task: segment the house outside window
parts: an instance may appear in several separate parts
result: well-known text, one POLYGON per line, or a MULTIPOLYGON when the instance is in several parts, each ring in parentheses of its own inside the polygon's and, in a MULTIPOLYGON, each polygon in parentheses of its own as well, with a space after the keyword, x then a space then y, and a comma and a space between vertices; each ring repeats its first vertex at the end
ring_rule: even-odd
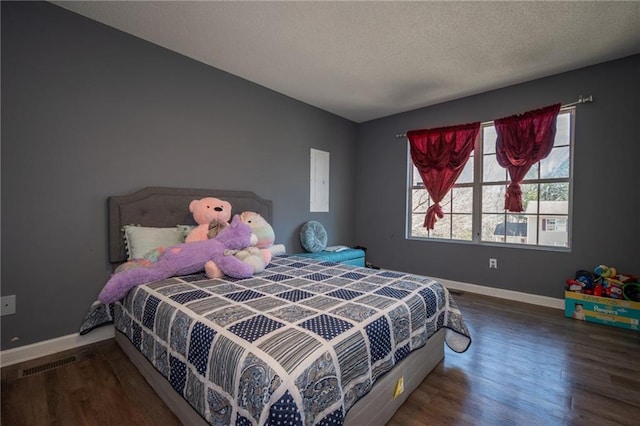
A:
POLYGON ((519 213, 504 211, 504 197, 509 181, 507 171, 498 164, 495 150, 496 132, 492 122, 483 123, 472 155, 454 186, 441 203, 445 218, 438 219, 433 230, 423 228, 424 217, 431 200, 408 154, 409 174, 407 237, 411 239, 419 239, 519 246, 568 249, 570 245, 570 231, 573 135, 575 107, 562 109, 558 115, 556 135, 553 148, 549 156, 532 166, 521 185, 524 211, 519 213))

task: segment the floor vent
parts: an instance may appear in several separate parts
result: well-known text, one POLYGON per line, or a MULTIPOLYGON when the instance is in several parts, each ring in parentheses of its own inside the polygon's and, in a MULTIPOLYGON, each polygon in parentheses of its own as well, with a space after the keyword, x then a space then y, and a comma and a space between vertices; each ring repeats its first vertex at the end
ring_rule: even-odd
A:
POLYGON ((20 370, 18 377, 26 377, 35 374, 54 369, 59 367, 77 362, 78 358, 75 356, 70 356, 65 358, 33 367, 20 370))

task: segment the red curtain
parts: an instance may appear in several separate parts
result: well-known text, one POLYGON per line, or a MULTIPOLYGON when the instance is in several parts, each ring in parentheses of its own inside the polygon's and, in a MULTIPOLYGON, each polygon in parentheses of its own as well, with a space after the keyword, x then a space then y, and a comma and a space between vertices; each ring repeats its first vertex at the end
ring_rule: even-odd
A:
POLYGON ((497 133, 496 148, 497 160, 500 165, 508 170, 511 180, 505 196, 505 209, 512 212, 523 212, 522 193, 520 185, 532 165, 548 156, 553 146, 556 130, 556 120, 561 104, 556 104, 544 108, 496 120, 494 122, 497 133))
POLYGON ((427 229, 433 229, 436 221, 436 217, 443 218, 444 214, 439 203, 456 182, 471 154, 480 128, 480 122, 462 125, 422 130, 415 130, 407 132, 412 160, 417 169, 434 204, 429 207, 426 214, 424 225, 427 229))

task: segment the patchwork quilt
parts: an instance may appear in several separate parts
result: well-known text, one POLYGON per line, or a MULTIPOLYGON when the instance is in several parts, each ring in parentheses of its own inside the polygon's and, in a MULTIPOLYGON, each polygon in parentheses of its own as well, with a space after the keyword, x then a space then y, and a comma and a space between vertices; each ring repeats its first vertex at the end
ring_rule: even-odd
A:
POLYGON ((471 340, 459 310, 445 287, 429 278, 400 272, 362 268, 307 258, 283 256, 273 259, 267 270, 249 279, 209 279, 203 274, 176 277, 134 288, 125 299, 110 305, 93 304, 81 329, 81 335, 105 323, 111 323, 130 340, 185 399, 212 425, 263 425, 267 424, 316 425, 342 424, 346 414, 358 399, 368 393, 375 381, 414 350, 424 345, 432 334, 442 328, 447 328, 445 342, 455 352, 465 352, 471 340))

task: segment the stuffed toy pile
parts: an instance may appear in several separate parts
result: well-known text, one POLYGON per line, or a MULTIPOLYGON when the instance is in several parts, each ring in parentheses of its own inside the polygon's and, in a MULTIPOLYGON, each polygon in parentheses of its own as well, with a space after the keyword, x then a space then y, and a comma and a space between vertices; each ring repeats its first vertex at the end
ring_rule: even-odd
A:
POLYGON ((160 253, 155 263, 150 263, 145 266, 123 270, 114 274, 105 285, 97 298, 104 303, 110 303, 121 299, 135 286, 165 279, 170 277, 195 273, 203 270, 210 261, 220 273, 236 278, 248 278, 254 274, 254 266, 230 254, 227 250, 241 250, 246 248, 251 244, 252 228, 241 221, 237 214, 229 226, 224 227, 214 238, 202 241, 188 242, 169 247, 160 253))
POLYGON ((196 273, 204 270, 209 278, 219 278, 225 275, 235 278, 247 278, 263 271, 271 260, 271 248, 275 239, 273 228, 259 213, 247 211, 233 217, 231 224, 227 223, 231 216, 232 207, 230 203, 213 197, 208 197, 190 202, 189 208, 198 226, 191 231, 183 244, 167 247, 159 247, 146 254, 143 259, 125 263, 119 267, 100 293, 98 299, 104 303, 110 303, 123 298, 132 287, 176 276, 196 273))

